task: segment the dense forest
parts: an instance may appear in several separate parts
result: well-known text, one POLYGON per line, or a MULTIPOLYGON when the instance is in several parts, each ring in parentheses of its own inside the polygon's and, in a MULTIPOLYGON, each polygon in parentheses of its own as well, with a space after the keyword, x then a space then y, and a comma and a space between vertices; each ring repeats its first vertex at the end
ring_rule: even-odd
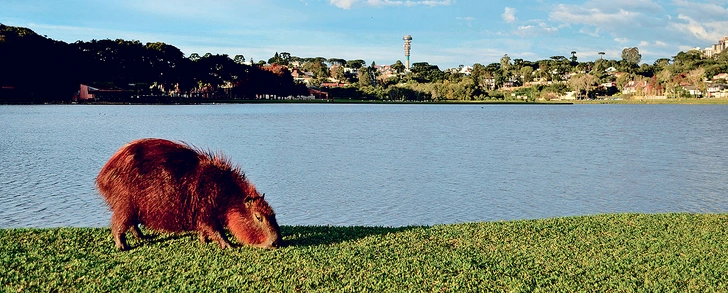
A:
POLYGON ((191 53, 188 57, 175 46, 163 43, 145 43, 116 39, 80 41, 69 44, 38 35, 30 29, 0 25, 0 102, 17 103, 69 102, 80 95, 79 85, 84 84, 96 90, 96 102, 163 102, 243 99, 255 99, 264 96, 308 96, 325 91, 327 97, 362 99, 431 101, 456 100, 544 100, 560 98, 570 91, 575 99, 591 99, 617 96, 624 99, 633 96, 704 97, 706 92, 717 89, 725 93, 726 75, 718 75, 728 72, 728 50, 707 58, 699 49, 680 52, 670 58, 659 58, 652 64, 642 63, 638 47, 624 48, 621 60, 600 59, 593 61, 579 62, 577 52, 536 61, 512 58, 506 54, 498 62, 485 65, 477 64, 444 70, 427 62, 417 62, 407 69, 400 60, 391 65, 379 66, 373 62, 368 67, 366 61, 319 57, 301 58, 286 52, 277 53, 268 60, 248 61, 241 55, 235 56, 191 53))
POLYGON ((89 42, 78 41, 70 44, 54 40, 38 35, 30 29, 0 25, 0 87, 0 102, 42 103, 47 102, 70 102, 79 89, 80 83, 122 94, 112 96, 117 101, 123 101, 132 97, 153 97, 157 102, 160 97, 174 98, 172 96, 200 99, 251 99, 258 95, 308 95, 307 87, 295 84, 288 69, 282 66, 252 66, 237 62, 226 55, 207 55, 194 59, 186 57, 177 47, 163 43, 142 43, 138 41, 114 40, 93 40, 89 42))

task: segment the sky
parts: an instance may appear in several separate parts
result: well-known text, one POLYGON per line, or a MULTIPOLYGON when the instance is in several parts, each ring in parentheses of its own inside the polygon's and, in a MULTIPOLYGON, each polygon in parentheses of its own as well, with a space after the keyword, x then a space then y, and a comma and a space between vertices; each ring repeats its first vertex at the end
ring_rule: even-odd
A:
POLYGON ((498 62, 505 53, 512 59, 535 61, 555 56, 570 57, 573 50, 580 62, 599 59, 599 52, 605 52, 604 58, 621 59, 622 48, 639 47, 643 63, 652 63, 659 58, 669 58, 682 51, 697 47, 706 48, 728 34, 728 0, 674 0, 664 1, 642 0, 521 0, 499 1, 471 0, 165 0, 0 0, 0 24, 25 27, 52 39, 68 42, 113 39, 138 40, 142 42, 163 42, 176 46, 185 53, 243 55, 248 60, 268 60, 277 52, 289 52, 292 56, 352 59, 361 59, 381 65, 405 61, 402 36, 412 35, 411 62, 427 62, 438 65, 441 69, 498 62))

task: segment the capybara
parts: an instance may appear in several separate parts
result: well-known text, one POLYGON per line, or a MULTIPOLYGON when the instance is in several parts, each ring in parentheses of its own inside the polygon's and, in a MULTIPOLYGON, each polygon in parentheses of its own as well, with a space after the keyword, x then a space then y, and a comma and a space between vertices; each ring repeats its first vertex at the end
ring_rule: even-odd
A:
POLYGON ((233 165, 220 154, 203 151, 188 145, 161 139, 148 138, 134 141, 120 148, 103 167, 96 179, 96 186, 112 211, 111 228, 116 247, 121 250, 129 249, 125 235, 130 228, 134 236, 140 239, 144 237, 138 226, 140 224, 153 230, 169 232, 197 231, 201 241, 206 242, 210 239, 218 242, 222 249, 231 246, 223 230, 226 226, 239 242, 257 247, 276 248, 282 244, 280 230, 273 211, 264 198, 248 180, 239 167, 233 165))

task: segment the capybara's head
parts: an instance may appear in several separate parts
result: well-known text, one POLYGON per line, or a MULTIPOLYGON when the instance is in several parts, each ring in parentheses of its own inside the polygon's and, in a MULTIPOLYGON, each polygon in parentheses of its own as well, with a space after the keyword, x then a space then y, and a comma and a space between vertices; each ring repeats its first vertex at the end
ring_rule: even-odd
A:
POLYGON ((276 220, 275 214, 262 195, 260 195, 255 192, 244 199, 244 202, 234 205, 226 214, 227 226, 231 233, 236 237, 238 241, 248 245, 270 249, 277 248, 283 245, 280 229, 276 220))

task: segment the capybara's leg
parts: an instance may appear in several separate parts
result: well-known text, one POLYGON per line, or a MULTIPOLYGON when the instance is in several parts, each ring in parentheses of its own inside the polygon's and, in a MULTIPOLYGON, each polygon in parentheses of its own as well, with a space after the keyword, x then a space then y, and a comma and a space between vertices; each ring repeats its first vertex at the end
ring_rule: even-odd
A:
POLYGON ((209 236, 205 233, 201 231, 199 233, 200 241, 205 244, 209 242, 209 236))
POLYGON ((138 224, 131 225, 132 233, 137 239, 147 239, 148 237, 143 234, 138 226, 138 224))
POLYGON ((125 234, 132 225, 129 220, 127 215, 116 212, 115 211, 112 215, 111 225, 112 233, 115 243, 117 249, 122 250, 127 250, 130 248, 126 242, 126 236, 125 234))
POLYGON ((200 234, 200 238, 203 243, 207 242, 208 236, 212 241, 217 241, 222 249, 229 248, 231 247, 231 245, 222 232, 222 230, 214 227, 217 225, 202 224, 198 224, 198 230, 200 234))

